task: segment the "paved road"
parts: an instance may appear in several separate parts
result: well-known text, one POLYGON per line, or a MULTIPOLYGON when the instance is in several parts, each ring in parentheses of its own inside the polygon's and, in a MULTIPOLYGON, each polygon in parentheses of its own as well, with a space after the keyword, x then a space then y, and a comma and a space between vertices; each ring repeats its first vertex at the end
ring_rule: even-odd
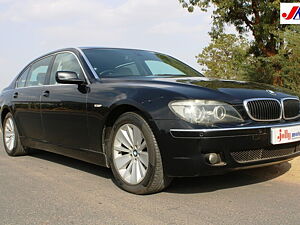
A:
POLYGON ((112 175, 110 170, 72 159, 41 151, 30 156, 11 158, 5 155, 1 141, 0 146, 0 224, 24 225, 45 224, 56 224, 147 224, 155 225, 164 224, 249 224, 294 224, 300 224, 300 159, 279 166, 241 171, 221 176, 189 179, 176 179, 170 188, 161 193, 147 196, 138 196, 132 195, 118 189, 111 180, 112 175))

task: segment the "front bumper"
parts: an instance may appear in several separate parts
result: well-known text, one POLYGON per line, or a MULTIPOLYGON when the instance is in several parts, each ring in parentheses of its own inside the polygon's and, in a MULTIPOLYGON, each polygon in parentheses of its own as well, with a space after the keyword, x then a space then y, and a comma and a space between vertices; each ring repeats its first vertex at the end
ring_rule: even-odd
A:
MULTIPOLYGON (((271 165, 290 160, 300 155, 300 142, 296 142, 287 144, 275 145, 271 145, 271 136, 270 132, 272 127, 282 127, 300 125, 300 122, 295 122, 291 123, 269 124, 253 126, 233 127, 209 129, 174 129, 169 127, 169 132, 160 132, 159 141, 162 152, 165 168, 168 175, 174 177, 201 176, 219 174, 234 170, 250 168, 271 165), (208 162, 206 156, 209 153, 219 153, 224 163, 219 165, 213 165, 208 162)), ((159 121, 159 126, 166 128, 166 121, 159 121)))

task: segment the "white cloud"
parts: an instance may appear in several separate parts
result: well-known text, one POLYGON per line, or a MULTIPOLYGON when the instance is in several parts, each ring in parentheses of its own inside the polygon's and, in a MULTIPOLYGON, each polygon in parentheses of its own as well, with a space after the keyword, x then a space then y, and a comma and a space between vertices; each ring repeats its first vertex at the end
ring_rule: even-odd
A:
POLYGON ((200 25, 196 26, 186 26, 186 24, 181 23, 177 22, 170 21, 166 22, 165 22, 155 25, 150 29, 149 28, 149 33, 158 34, 168 34, 166 35, 175 34, 187 34, 192 35, 203 29, 204 28, 200 25))
POLYGON ((0 93, 2 89, 10 84, 12 80, 10 76, 9 67, 10 69, 13 65, 13 62, 12 62, 7 59, 3 57, 0 57, 0 63, 1 73, 0 78, 1 76, 0 87, 0 93))
POLYGON ((125 39, 127 39, 127 43, 132 44, 132 42, 138 43, 140 39, 145 39, 145 36, 164 35, 180 35, 187 34, 195 36, 205 29, 200 25, 200 19, 198 24, 188 23, 185 20, 190 17, 196 18, 200 16, 188 14, 185 9, 181 8, 179 3, 173 0, 153 0, 149 1, 131 0, 123 1, 123 3, 113 7, 103 1, 93 0, 42 0, 25 0, 23 1, 14 1, 2 16, 2 20, 6 20, 15 23, 35 25, 40 35, 44 37, 40 45, 56 45, 58 42, 60 46, 68 45, 96 44, 121 45, 126 44, 125 39))
POLYGON ((71 33, 75 33, 78 39, 79 31, 84 31, 88 32, 89 36, 95 36, 104 35, 102 37, 108 36, 112 38, 116 36, 130 31, 138 33, 143 30, 153 32, 157 32, 161 27, 165 33, 167 26, 170 25, 170 33, 179 33, 183 31, 193 31, 196 27, 190 27, 174 21, 183 18, 189 14, 180 7, 179 3, 173 0, 154 0, 148 1, 132 0, 128 0, 116 7, 112 7, 109 5, 97 0, 42 0, 24 0, 22 1, 13 1, 6 11, 1 14, 0 20, 23 24, 33 24, 40 28, 42 32, 48 35, 57 35, 58 30, 60 39, 64 37, 69 38, 71 33))
MULTIPOLYGON (((125 23, 134 18, 149 19, 153 19, 160 17, 164 14, 169 18, 182 10, 178 4, 170 4, 171 0, 160 1, 160 0, 143 1, 137 0, 128 0, 114 8, 98 0, 84 0, 86 1, 78 0, 30 0, 16 1, 9 0, 13 3, 10 6, 2 16, 2 19, 11 20, 9 21, 17 22, 40 21, 50 21, 78 20, 78 19, 91 21, 95 20, 98 22, 106 22, 107 24, 116 23, 125 23), (170 6, 173 6, 170 12, 170 6)), ((140 19, 136 22, 142 21, 140 19)))
MULTIPOLYGON (((197 12, 190 14, 184 9, 180 5, 177 0, 114 0, 113 5, 111 0, 14 0, 0 0, 0 4, 5 2, 5 6, 0 9, 0 24, 1 30, 5 30, 5 36, 0 36, 0 57, 5 55, 11 61, 22 65, 26 65, 25 59, 34 58, 48 51, 60 48, 74 46, 103 46, 118 47, 139 48, 153 50, 167 53, 184 60, 193 65, 197 65, 195 57, 207 43, 209 39, 207 32, 210 28, 210 15, 205 13, 197 12), (6 46, 14 46, 9 48, 6 46), (16 55, 18 59, 14 59, 16 55)), ((19 72, 2 64, 1 70, 8 71, 13 74, 19 72)))
POLYGON ((0 4, 5 4, 13 1, 14 0, 0 0, 0 4))

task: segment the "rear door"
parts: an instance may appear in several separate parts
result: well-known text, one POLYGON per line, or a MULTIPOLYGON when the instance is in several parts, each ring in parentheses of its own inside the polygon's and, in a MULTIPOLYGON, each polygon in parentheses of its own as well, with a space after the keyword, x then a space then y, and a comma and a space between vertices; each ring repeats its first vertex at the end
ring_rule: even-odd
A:
POLYGON ((84 73, 76 56, 70 52, 66 52, 62 53, 58 53, 55 58, 50 76, 49 83, 41 99, 42 118, 45 131, 45 139, 51 144, 74 149, 88 149, 87 108, 87 88, 81 88, 75 84, 57 84, 55 77, 57 71, 67 71, 76 72, 79 76, 79 77, 84 79, 84 73))
POLYGON ((50 71, 50 67, 53 57, 49 56, 42 59, 38 60, 25 69, 17 81, 15 89, 13 95, 14 115, 17 122, 18 128, 21 135, 25 137, 34 141, 40 141, 44 139, 44 135, 41 117, 40 104, 41 97, 46 80, 46 78, 50 71))

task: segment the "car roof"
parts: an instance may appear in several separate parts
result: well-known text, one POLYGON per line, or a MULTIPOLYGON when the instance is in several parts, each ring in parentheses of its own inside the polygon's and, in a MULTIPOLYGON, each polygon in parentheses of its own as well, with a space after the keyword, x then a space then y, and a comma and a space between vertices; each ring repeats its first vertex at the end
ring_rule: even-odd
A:
POLYGON ((147 50, 139 49, 129 48, 125 48, 107 47, 69 47, 67 48, 63 48, 52 51, 42 55, 38 57, 31 61, 28 65, 39 59, 47 56, 53 54, 65 51, 73 51, 71 52, 77 51, 78 53, 78 49, 80 51, 89 49, 93 49, 114 50, 126 50, 141 51, 145 51, 154 53, 158 53, 158 52, 147 50))
POLYGON ((103 47, 91 46, 89 47, 79 47, 74 49, 78 49, 82 50, 93 49, 99 49, 114 50, 127 50, 140 51, 155 52, 155 51, 148 50, 142 49, 128 48, 112 47, 103 47))
POLYGON ((84 50, 91 49, 95 49, 118 50, 126 50, 141 51, 145 51, 155 53, 159 53, 157 52, 148 50, 136 49, 124 48, 106 47, 101 47, 97 46, 95 47, 71 47, 58 49, 47 53, 40 56, 30 61, 23 69, 19 74, 17 77, 29 66, 33 63, 43 58, 51 55, 54 54, 65 51, 75 52, 79 52, 80 55, 81 53, 81 51, 84 50))

